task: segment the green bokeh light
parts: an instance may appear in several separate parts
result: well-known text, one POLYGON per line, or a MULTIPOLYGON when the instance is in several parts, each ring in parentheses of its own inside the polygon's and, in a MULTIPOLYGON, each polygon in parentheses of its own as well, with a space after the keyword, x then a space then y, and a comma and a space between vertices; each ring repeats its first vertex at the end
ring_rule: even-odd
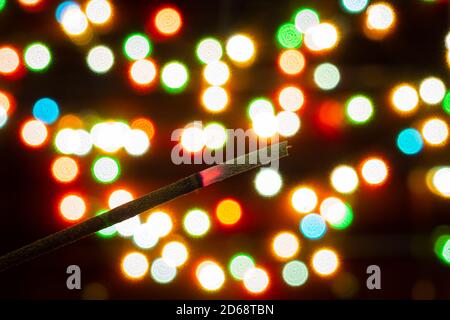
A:
POLYGON ((121 170, 119 162, 115 159, 107 156, 103 156, 96 159, 93 163, 91 169, 92 174, 95 180, 101 183, 111 183, 117 180, 120 175, 121 170))
MULTIPOLYGON (((110 226, 95 233, 99 236, 103 238, 110 238, 114 236, 117 232, 115 226, 110 226)), ((109 211, 105 210, 99 210, 101 211, 97 212, 96 216, 103 214, 109 211)))
POLYGON ((127 36, 123 44, 123 51, 126 57, 130 60, 138 60, 143 59, 150 55, 152 51, 152 47, 151 43, 149 39, 145 34, 139 33, 134 33, 127 36))
POLYGON ((298 31, 294 24, 290 23, 285 23, 278 29, 276 37, 278 43, 281 47, 289 49, 295 48, 299 48, 301 46, 303 38, 302 33, 298 31))
POLYGON ((448 114, 450 114, 450 91, 448 91, 445 96, 443 102, 443 107, 444 111, 448 114))
POLYGON ((185 64, 178 61, 172 61, 164 65, 161 72, 161 83, 163 87, 167 92, 172 93, 179 93, 183 91, 187 85, 189 81, 189 73, 188 69, 185 64))
POLYGON ((368 122, 372 119, 374 112, 374 108, 372 100, 368 97, 364 95, 361 94, 350 97, 352 98, 348 99, 345 105, 345 113, 346 117, 350 123, 358 125, 366 124, 368 122))
POLYGON ((253 99, 249 104, 247 113, 251 120, 254 116, 260 112, 269 112, 273 114, 274 114, 274 107, 272 103, 269 99, 262 97, 261 97, 253 99))
POLYGON ((343 219, 337 222, 330 223, 330 226, 335 229, 339 229, 340 230, 345 229, 350 226, 353 221, 354 216, 353 211, 350 205, 349 204, 345 204, 345 205, 347 209, 343 219))
POLYGON ((340 2, 342 7, 346 12, 354 14, 362 12, 367 6, 369 2, 369 0, 341 0, 340 2))
POLYGON ((24 61, 27 68, 31 71, 38 72, 42 72, 48 69, 52 61, 52 55, 50 50, 46 44, 39 42, 35 42, 27 46, 24 50, 24 61))
POLYGON ((3 10, 5 7, 7 3, 7 0, 0 0, 0 12, 3 11, 3 10))
POLYGON ((437 256, 440 260, 446 264, 450 265, 450 235, 446 234, 445 235, 441 235, 436 241, 435 243, 434 250, 437 256))
POLYGON ((244 278, 245 272, 254 267, 255 265, 254 259, 249 255, 247 254, 242 253, 238 253, 232 257, 228 266, 229 271, 234 279, 238 280, 242 280, 244 278))
POLYGON ((282 272, 283 280, 290 286, 300 286, 304 284, 307 280, 309 275, 308 270, 306 266, 303 262, 296 260, 286 263, 285 265, 282 272))
POLYGON ((204 64, 210 63, 214 61, 218 61, 222 58, 223 52, 222 44, 216 39, 212 37, 202 39, 197 45, 196 50, 196 56, 199 61, 204 64))

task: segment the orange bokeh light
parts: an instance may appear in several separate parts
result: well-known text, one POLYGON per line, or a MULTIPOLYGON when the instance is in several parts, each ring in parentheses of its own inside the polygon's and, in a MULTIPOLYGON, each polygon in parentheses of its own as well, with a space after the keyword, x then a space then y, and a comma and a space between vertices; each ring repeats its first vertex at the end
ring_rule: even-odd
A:
POLYGON ((157 31, 161 34, 166 36, 170 36, 178 33, 182 26, 182 18, 181 14, 177 9, 170 7, 165 7, 157 11, 154 20, 154 25, 157 31))
POLYGON ((56 181, 63 183, 68 183, 74 181, 78 175, 79 171, 77 162, 73 159, 69 157, 63 156, 54 160, 51 168, 52 174, 56 181))
POLYGON ((216 211, 216 215, 218 219, 222 224, 227 225, 233 225, 237 223, 240 219, 242 215, 242 209, 240 204, 236 201, 232 199, 225 199, 220 202, 217 206, 216 211))
POLYGON ((0 74, 7 75, 11 75, 18 71, 20 64, 20 59, 17 50, 12 47, 8 46, 2 46, 4 47, 0 47, 0 74))
POLYGON ((286 50, 282 52, 279 56, 278 63, 280 70, 284 73, 288 75, 296 75, 300 74, 303 70, 305 66, 305 59, 302 53, 298 50, 290 49, 291 50, 286 50))

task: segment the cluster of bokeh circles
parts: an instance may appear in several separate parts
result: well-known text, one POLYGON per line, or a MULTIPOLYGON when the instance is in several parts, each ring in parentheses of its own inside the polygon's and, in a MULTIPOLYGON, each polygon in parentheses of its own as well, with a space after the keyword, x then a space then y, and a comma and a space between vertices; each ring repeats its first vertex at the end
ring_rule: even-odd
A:
MULTIPOLYGON (((281 264, 279 270, 270 270, 250 252, 237 251, 226 261, 197 257, 190 253, 191 240, 206 238, 216 223, 231 230, 245 217, 245 207, 239 199, 224 197, 212 208, 191 207, 177 220, 175 214, 164 208, 152 211, 116 224, 97 233, 102 239, 119 236, 130 240, 135 247, 122 257, 121 270, 126 279, 137 280, 151 277, 156 283, 167 284, 176 279, 177 274, 191 267, 200 288, 206 291, 220 291, 229 277, 240 282, 249 294, 262 294, 268 290, 274 272, 278 272, 286 285, 296 287, 304 285, 313 272, 318 277, 332 277, 340 268, 342 258, 336 248, 320 245, 320 241, 329 233, 341 232, 350 226, 355 217, 352 206, 353 195, 360 188, 375 188, 383 186, 394 169, 384 155, 376 152, 369 152, 353 163, 340 163, 331 169, 326 187, 321 181, 302 181, 285 193, 289 198, 290 211, 296 216, 297 224, 269 234, 271 256, 281 264), (305 240, 317 245, 310 257, 305 256, 301 249, 305 240), (150 250, 157 251, 156 258, 149 259, 150 250)), ((95 115, 64 114, 64 102, 45 96, 34 99, 29 118, 22 121, 19 133, 24 146, 34 149, 52 146, 55 155, 48 168, 56 183, 71 187, 80 179, 81 168, 90 167, 89 175, 98 183, 116 185, 127 157, 145 156, 151 149, 151 142, 155 137, 156 127, 152 119, 143 116, 132 119, 100 119, 95 115)), ((121 58, 125 64, 129 85, 137 91, 163 90, 166 94, 183 94, 191 80, 190 68, 184 60, 173 60, 161 63, 152 55, 160 39, 180 36, 185 20, 180 9, 172 5, 162 5, 150 13, 151 19, 142 25, 142 30, 126 34, 119 49, 96 43, 95 33, 107 33, 117 13, 111 0, 90 0, 82 2, 64 1, 56 6, 55 18, 67 40, 84 49, 85 64, 95 75, 107 77, 121 58)), ((339 87, 344 75, 338 65, 325 58, 339 45, 345 34, 337 22, 322 16, 313 8, 305 7, 297 10, 274 31, 273 41, 278 50, 272 66, 283 76, 284 84, 263 96, 253 97, 247 104, 246 115, 253 134, 259 138, 294 137, 302 128, 301 114, 308 103, 308 93, 298 80, 309 69, 314 88, 325 95, 339 87)), ((426 75, 422 80, 394 84, 387 94, 392 112, 400 117, 411 119, 410 126, 401 128, 392 143, 403 156, 412 157, 431 149, 444 149, 448 144, 449 134, 450 94, 443 80, 434 75, 426 75)), ((219 117, 232 102, 228 86, 233 79, 233 70, 250 68, 258 56, 257 38, 248 33, 235 32, 223 39, 217 36, 204 37, 193 45, 191 51, 202 68, 198 104, 206 114, 219 117)), ((340 130, 345 125, 351 130, 357 130, 372 121, 377 115, 377 106, 368 93, 356 91, 341 101, 322 104, 317 108, 319 125, 329 130, 340 130)), ((0 76, 11 81, 18 81, 29 72, 44 74, 50 68, 55 57, 50 45, 36 38, 21 50, 12 44, 0 44, 0 76)), ((383 1, 355 0, 340 0, 340 9, 350 16, 362 16, 361 32, 371 41, 380 41, 394 32, 398 17, 394 5, 383 1)), ((86 195, 71 191, 56 201, 60 216, 69 224, 100 214, 133 200, 135 196, 127 187, 112 188, 101 210, 93 211, 86 195)), ((180 136, 180 144, 186 152, 196 154, 206 149, 217 150, 225 146, 228 138, 226 126, 215 120, 204 124, 196 121, 185 125, 180 136)), ((418 178, 433 194, 450 200, 450 164, 429 168, 418 178)), ((283 178, 279 170, 264 167, 254 177, 254 188, 262 198, 282 197, 283 178)), ((5 127, 17 106, 13 94, 0 88, 0 128, 5 127)), ((434 250, 443 262, 450 264, 450 233, 439 234, 434 250)), ((21 6, 32 13, 47 8, 44 0, 17 0, 21 6)), ((444 40, 446 54, 442 63, 450 68, 450 32, 444 40)), ((7 0, 0 0, 0 16, 7 13, 7 0)))

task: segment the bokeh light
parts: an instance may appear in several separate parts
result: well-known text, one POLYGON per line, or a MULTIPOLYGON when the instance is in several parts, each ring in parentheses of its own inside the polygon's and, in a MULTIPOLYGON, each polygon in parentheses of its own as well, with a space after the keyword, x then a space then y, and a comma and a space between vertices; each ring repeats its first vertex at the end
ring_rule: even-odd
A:
POLYGON ((130 125, 131 129, 135 129, 143 131, 147 135, 148 139, 149 140, 150 140, 154 137, 155 133, 155 127, 151 120, 146 118, 141 117, 132 121, 130 125))
POLYGON ((447 265, 450 265, 450 235, 446 234, 444 234, 439 237, 436 241, 434 246, 434 250, 436 254, 441 261, 447 265))
POLYGON ((339 40, 339 36, 338 32, 336 28, 333 24, 327 23, 321 23, 316 26, 309 28, 306 34, 304 39, 306 47, 311 51, 316 52, 328 50, 334 48, 337 44, 339 40))
POLYGON ((305 33, 312 27, 316 26, 320 23, 320 19, 318 13, 312 9, 306 8, 302 9, 297 12, 294 19, 296 28, 300 31, 300 32, 305 33))
POLYGON ((63 183, 68 183, 73 181, 78 177, 79 171, 78 165, 76 161, 70 157, 62 156, 54 160, 51 167, 52 174, 56 181, 63 183))
POLYGON ((223 111, 229 103, 228 93, 224 88, 217 86, 213 86, 207 88, 202 95, 202 103, 206 110, 215 113, 223 111))
POLYGON ((144 277, 147 273, 149 268, 149 264, 148 260, 144 254, 137 252, 130 252, 123 258, 121 266, 123 272, 125 276, 131 279, 140 279, 144 277))
POLYGON ((322 238, 326 234, 327 228, 324 218, 320 215, 315 213, 310 213, 303 217, 300 223, 300 230, 306 238, 314 240, 322 238))
POLYGON ((211 62, 205 66, 203 74, 206 81, 211 85, 215 86, 219 86, 223 85, 229 80, 230 76, 230 71, 228 65, 221 61, 214 61, 212 62, 211 62))
POLYGON ((384 183, 387 179, 388 175, 388 168, 386 164, 382 159, 378 158, 369 158, 363 162, 361 169, 361 174, 365 182, 371 185, 380 185, 384 183))
POLYGON ((218 61, 222 58, 223 52, 222 45, 217 39, 213 38, 208 38, 201 40, 197 46, 196 51, 197 58, 204 64, 208 64, 212 62, 218 61))
POLYGON ((9 93, 0 90, 0 109, 4 110, 6 117, 14 108, 14 99, 9 93))
POLYGON ((372 118, 374 111, 373 103, 368 97, 361 95, 357 95, 350 98, 346 103, 346 115, 349 121, 354 124, 363 124, 367 122, 372 118))
POLYGON ((216 291, 220 289, 223 285, 225 281, 225 274, 222 268, 216 263, 207 259, 206 261, 201 262, 198 266, 196 270, 196 275, 199 283, 205 290, 210 291, 216 291))
POLYGON ((247 64, 251 62, 254 58, 256 51, 255 46, 253 40, 249 36, 242 34, 236 34, 229 38, 226 44, 226 52, 229 58, 233 61, 240 64, 247 64))
POLYGON ((18 69, 20 65, 20 59, 17 50, 10 46, 3 46, 1 47, 0 48, 0 74, 7 75, 9 75, 15 73, 18 69))
POLYGON ((336 272, 339 266, 339 260, 337 254, 333 250, 327 249, 320 249, 314 253, 312 260, 312 266, 315 272, 321 276, 329 276, 336 272))
POLYGON ((84 34, 88 29, 89 25, 88 20, 86 16, 82 11, 78 4, 74 2, 70 2, 70 3, 62 8, 60 12, 60 22, 63 29, 68 35, 73 36, 80 36, 84 34))
POLYGON ((42 147, 47 140, 48 136, 48 132, 47 128, 43 122, 39 120, 27 120, 21 128, 21 138, 24 143, 28 146, 34 148, 42 147))
POLYGON ((449 131, 448 126, 446 122, 438 118, 431 118, 424 122, 421 130, 424 141, 431 146, 435 146, 444 145, 447 141, 449 135, 449 131))
POLYGON ((340 2, 342 7, 345 11, 350 13, 355 14, 362 12, 367 6, 369 2, 369 0, 341 0, 340 2))
POLYGON ((345 165, 340 165, 333 170, 330 176, 330 180, 332 185, 335 190, 341 193, 348 194, 352 193, 358 188, 359 182, 358 176, 356 172, 352 167, 345 165))
POLYGON ((434 191, 439 195, 445 198, 450 198, 450 167, 446 166, 448 167, 441 167, 435 168, 431 170, 432 176, 431 174, 432 191, 434 191))
POLYGON ((103 45, 99 45, 89 50, 88 54, 86 59, 88 66, 93 72, 102 74, 107 72, 111 69, 114 64, 115 58, 114 60, 114 55, 111 49, 103 45))
POLYGON ((401 84, 395 88, 392 92, 391 97, 391 101, 395 111, 402 113, 410 113, 416 110, 418 106, 419 101, 419 97, 416 89, 408 84, 401 84))
POLYGON ((320 209, 320 213, 323 218, 329 223, 331 227, 338 229, 343 229, 347 227, 351 222, 353 218, 351 210, 350 211, 348 207, 341 199, 334 197, 328 197, 321 202, 320 209))
POLYGON ((161 34, 165 36, 170 36, 174 35, 179 32, 181 28, 183 23, 181 13, 177 9, 170 7, 166 7, 159 10, 156 14, 154 20, 154 24, 157 31, 161 34))
POLYGON ((389 3, 381 2, 383 3, 376 3, 372 4, 367 8, 366 13, 366 28, 381 31, 388 30, 394 26, 396 19, 395 11, 389 3))
POLYGON ((150 142, 148 137, 146 133, 142 130, 138 129, 132 129, 127 132, 123 146, 126 151, 129 155, 136 156, 140 156, 146 153, 150 146, 150 142))
POLYGON ((165 284, 169 283, 173 281, 177 274, 177 272, 176 268, 170 265, 162 258, 157 258, 157 259, 153 261, 151 268, 151 277, 157 282, 161 284, 165 284))
POLYGON ((176 93, 181 92, 185 88, 187 84, 189 79, 189 75, 187 67, 182 63, 177 61, 173 61, 168 63, 162 68, 161 75, 161 79, 163 87, 170 93, 176 93))
POLYGON ((152 248, 156 246, 159 240, 158 231, 155 226, 148 223, 143 223, 136 227, 133 234, 133 241, 139 248, 144 249, 148 249, 152 248))
POLYGON ((41 43, 33 43, 25 48, 24 53, 24 60, 25 64, 31 71, 35 71, 39 72, 47 69, 51 63, 52 57, 51 53, 49 49, 45 44, 41 43))
POLYGON ((278 122, 276 116, 272 114, 268 113, 258 113, 253 117, 252 122, 254 132, 261 138, 270 138, 275 136, 278 132, 278 122))
POLYGON ((111 19, 112 15, 112 7, 110 2, 106 0, 90 0, 86 5, 86 16, 90 22, 96 25, 102 25, 107 23, 111 19))
POLYGON ((155 230, 158 237, 161 238, 167 236, 171 232, 173 228, 173 224, 172 219, 169 214, 163 211, 157 211, 152 213, 151 214, 147 220, 147 224, 149 224, 155 230))
POLYGON ((18 0, 19 4, 25 8, 31 9, 37 7, 39 5, 41 5, 43 0, 18 0))
POLYGON ((1 13, 4 9, 7 3, 7 0, 0 0, 0 11, 1 13))
POLYGON ((270 197, 274 196, 280 192, 283 183, 282 178, 278 170, 273 169, 269 168, 262 168, 258 173, 255 178, 254 183, 256 189, 259 194, 265 197, 270 197))
POLYGON ((250 269, 245 273, 243 282, 245 287, 247 291, 253 294, 259 294, 264 292, 268 287, 270 283, 270 279, 268 274, 263 268, 255 267, 250 269))
POLYGON ((274 109, 273 105, 271 101, 265 98, 256 98, 251 101, 248 108, 248 113, 249 117, 253 120, 256 116, 257 115, 261 113, 268 113, 274 115, 274 109))
POLYGON ((249 270, 255 267, 255 263, 253 258, 250 255, 242 253, 241 253, 234 255, 231 259, 228 268, 230 273, 234 279, 239 280, 243 280, 244 278, 245 273, 249 270))
POLYGON ((402 130, 399 134, 397 138, 397 146, 401 152, 407 155, 414 155, 419 153, 423 148, 424 143, 421 134, 416 129, 410 128, 402 130))
POLYGON ((204 139, 205 146, 210 149, 218 149, 222 148, 225 144, 228 138, 227 132, 224 126, 218 123, 210 123, 205 126, 205 127, 203 131, 204 139))
POLYGON ((278 128, 277 130, 280 135, 284 137, 289 137, 293 136, 300 130, 301 124, 300 119, 296 113, 289 111, 281 111, 276 116, 278 128))
POLYGON ((293 49, 298 48, 301 46, 303 38, 302 33, 298 30, 297 29, 295 25, 291 23, 286 23, 282 25, 281 25, 277 31, 276 38, 278 43, 282 48, 293 49))
POLYGON ((182 243, 177 241, 173 241, 168 243, 163 247, 162 252, 162 257, 165 262, 169 265, 173 267, 179 267, 181 266, 187 261, 188 257, 188 252, 186 246, 182 243))
POLYGON ((325 90, 331 90, 335 88, 338 84, 340 80, 340 73, 338 68, 334 65, 330 63, 323 63, 316 67, 314 74, 314 80, 316 84, 320 89, 325 90))
POLYGON ((293 207, 297 212, 302 213, 308 213, 313 211, 316 207, 318 202, 318 198, 316 192, 312 189, 308 187, 298 187, 293 193, 291 199, 291 203, 293 207))
POLYGON ((33 115, 36 119, 41 121, 46 124, 52 124, 58 119, 59 113, 59 107, 58 105, 53 99, 49 98, 40 98, 33 106, 33 115))
POLYGON ((196 125, 193 125, 188 127, 184 129, 181 135, 181 144, 183 148, 187 151, 192 153, 201 151, 204 148, 205 144, 204 138, 203 129, 196 125))
POLYGON ((217 204, 216 210, 216 214, 217 218, 222 224, 227 225, 233 225, 237 223, 241 219, 242 213, 242 209, 240 203, 233 199, 224 199, 217 204))
POLYGON ((300 51, 294 49, 290 49, 282 52, 279 56, 278 63, 280 70, 284 73, 288 75, 296 75, 300 74, 303 70, 305 66, 305 59, 303 55, 300 51))
POLYGON ((293 260, 285 264, 282 271, 282 276, 284 281, 290 286, 296 287, 301 286, 307 281, 309 275, 307 266, 302 262, 297 260, 293 260))
POLYGON ((420 96, 423 101, 428 104, 433 105, 440 103, 444 98, 446 91, 445 85, 442 80, 434 77, 430 77, 423 80, 420 85, 419 90, 420 96))
POLYGON ((60 213, 64 219, 68 221, 73 222, 77 221, 83 218, 86 213, 86 204, 84 199, 78 195, 74 194, 69 194, 64 197, 60 202, 59 207, 60 213))
POLYGON ((110 157, 105 156, 99 158, 95 160, 92 166, 92 173, 94 177, 98 182, 105 183, 111 183, 118 179, 120 172, 120 166, 117 160, 110 157))
POLYGON ((130 68, 129 73, 130 78, 136 85, 141 86, 148 86, 152 84, 156 77, 157 73, 156 67, 152 60, 145 59, 141 59, 143 60, 138 60, 133 63, 130 68))
POLYGON ((205 235, 209 231, 211 224, 209 216, 205 211, 198 209, 195 209, 188 211, 183 220, 183 225, 184 229, 190 236, 195 237, 201 237, 205 235))
POLYGON ((8 119, 8 115, 6 109, 4 109, 1 105, 0 107, 0 128, 4 127, 4 126, 6 123, 8 119))
POLYGON ((290 232, 281 232, 273 238, 272 243, 272 249, 276 257, 283 259, 288 259, 294 257, 298 252, 300 248, 300 243, 296 235, 290 232))
POLYGON ((296 87, 292 86, 287 86, 280 90, 278 97, 278 101, 281 107, 285 110, 294 112, 300 109, 303 105, 305 100, 304 97, 302 90, 296 87))
POLYGON ((111 193, 108 199, 108 204, 110 209, 113 209, 131 201, 135 198, 134 197, 130 191, 123 189, 117 189, 111 193))
POLYGON ((146 58, 150 54, 152 49, 151 42, 145 34, 137 33, 133 33, 126 38, 123 46, 123 50, 126 57, 131 60, 141 60, 146 58))
MULTIPOLYGON (((103 238, 111 238, 115 236, 117 232, 117 231, 114 225, 113 226, 107 227, 95 233, 99 236, 103 238)), ((101 210, 96 213, 96 216, 101 215, 109 211, 105 210, 101 210)))

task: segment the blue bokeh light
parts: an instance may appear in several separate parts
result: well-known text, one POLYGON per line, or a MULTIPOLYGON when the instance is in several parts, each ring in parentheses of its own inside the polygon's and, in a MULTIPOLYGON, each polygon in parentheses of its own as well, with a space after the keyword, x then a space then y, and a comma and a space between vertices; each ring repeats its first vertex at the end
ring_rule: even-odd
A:
POLYGON ((400 132, 397 139, 397 146, 401 152, 407 155, 414 155, 418 153, 422 150, 424 144, 422 138, 420 134, 417 130, 412 128, 408 128, 400 132))
POLYGON ((300 225, 300 229, 302 233, 306 238, 313 239, 318 239, 322 237, 323 237, 327 230, 327 228, 325 220, 318 214, 312 213, 314 214, 309 214, 304 217, 301 221, 300 225))
POLYGON ((59 108, 57 103, 53 100, 49 98, 43 98, 41 99, 40 99, 34 104, 33 109, 33 116, 37 119, 47 124, 51 124, 54 123, 57 119, 59 115, 59 108))

